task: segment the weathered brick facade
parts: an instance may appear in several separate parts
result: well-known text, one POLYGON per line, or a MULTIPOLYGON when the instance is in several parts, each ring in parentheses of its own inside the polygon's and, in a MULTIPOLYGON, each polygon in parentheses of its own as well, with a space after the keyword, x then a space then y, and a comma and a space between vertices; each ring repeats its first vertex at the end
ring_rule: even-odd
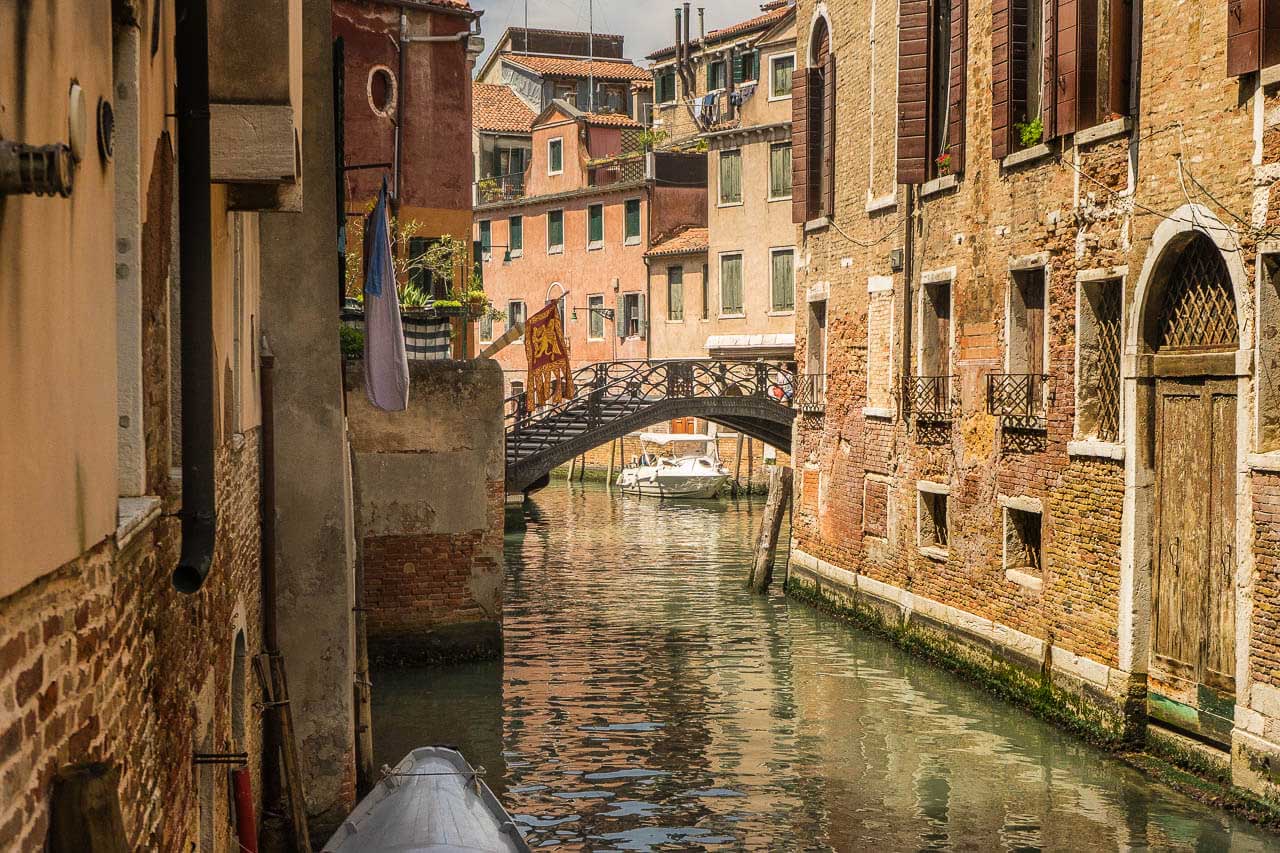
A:
POLYGON ((211 849, 230 849, 234 842, 226 786, 211 775, 226 770, 194 767, 189 758, 196 752, 247 752, 261 812, 261 728, 253 704, 262 701, 248 660, 261 652, 260 610, 259 442, 256 430, 236 449, 224 444, 217 461, 220 532, 211 578, 196 596, 183 596, 170 581, 180 545, 180 525, 171 506, 128 533, 127 542, 114 537, 0 603, 0 772, 6 796, 0 807, 0 836, 9 850, 42 850, 49 824, 49 792, 55 772, 66 764, 101 760, 121 768, 120 799, 131 850, 189 850, 200 838, 201 818, 213 829, 211 849), (243 632, 240 666, 236 666, 238 632, 243 632), (233 671, 244 679, 232 684, 233 671))
POLYGON ((992 154, 993 23, 1008 19, 1004 0, 953 5, 966 13, 951 53, 965 59, 961 98, 952 74, 952 170, 939 165, 924 184, 897 184, 900 98, 898 3, 799 0, 798 68, 813 62, 811 35, 820 18, 829 26, 837 68, 834 215, 798 225, 797 358, 828 376, 825 413, 800 418, 795 431, 796 489, 795 537, 802 583, 837 599, 857 595, 958 639, 962 645, 1017 662, 1028 672, 1043 670, 1065 695, 1080 697, 1117 736, 1140 734, 1151 649, 1159 454, 1156 437, 1158 361, 1150 342, 1179 254, 1196 233, 1213 242, 1229 278, 1240 330, 1225 375, 1236 390, 1235 530, 1231 535, 1235 626, 1234 719, 1215 710, 1234 749, 1236 782, 1275 793, 1259 756, 1280 754, 1280 692, 1275 692, 1280 635, 1276 622, 1277 445, 1264 428, 1277 401, 1262 373, 1275 359, 1264 334, 1275 328, 1274 282, 1255 266, 1258 250, 1271 252, 1272 188, 1280 174, 1276 98, 1256 73, 1234 78, 1226 73, 1226 7, 1212 2, 1143 7, 1137 107, 1127 115, 1105 115, 997 161, 992 154), (1026 420, 988 412, 988 375, 1042 374, 1045 387, 1026 420), (1102 350, 1118 361, 1118 426, 1101 417, 1102 350), (943 506, 946 539, 937 544, 927 515, 943 506), (1119 291, 1119 332, 1104 304, 1119 291), (938 392, 915 377, 950 376, 938 392), (1043 305, 1043 347, 1027 330, 1038 326, 1043 305))

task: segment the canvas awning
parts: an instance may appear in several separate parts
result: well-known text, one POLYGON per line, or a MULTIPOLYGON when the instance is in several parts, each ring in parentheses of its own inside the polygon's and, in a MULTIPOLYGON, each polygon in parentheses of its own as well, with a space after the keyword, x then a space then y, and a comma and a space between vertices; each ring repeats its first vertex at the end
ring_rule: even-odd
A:
POLYGON ((789 360, 794 359, 795 339, 794 333, 773 333, 768 334, 713 335, 707 338, 706 347, 709 356, 713 358, 759 358, 789 360))

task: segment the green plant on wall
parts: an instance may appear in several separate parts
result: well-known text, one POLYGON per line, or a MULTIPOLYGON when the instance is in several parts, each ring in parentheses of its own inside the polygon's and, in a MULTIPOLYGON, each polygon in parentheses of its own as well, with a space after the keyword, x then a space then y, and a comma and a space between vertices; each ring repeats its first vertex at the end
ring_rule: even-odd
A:
POLYGON ((1014 123, 1014 129, 1018 136, 1022 148, 1029 148, 1039 144, 1042 140, 1043 134, 1043 124, 1041 118, 1038 116, 1028 122, 1018 122, 1014 123))
POLYGON ((636 150, 643 152, 647 152, 656 148, 666 142, 669 137, 668 131, 658 129, 645 129, 635 135, 635 140, 636 150))
MULTIPOLYGON (((425 229, 421 222, 411 220, 401 223, 394 217, 389 221, 393 240, 392 263, 396 278, 401 305, 405 307, 425 307, 429 302, 429 295, 411 283, 411 279, 426 266, 423 257, 412 257, 409 251, 409 240, 425 229)), ((349 218, 347 226, 345 261, 345 281, 346 295, 359 301, 363 300, 363 250, 365 221, 374 204, 371 200, 361 216, 349 218)))

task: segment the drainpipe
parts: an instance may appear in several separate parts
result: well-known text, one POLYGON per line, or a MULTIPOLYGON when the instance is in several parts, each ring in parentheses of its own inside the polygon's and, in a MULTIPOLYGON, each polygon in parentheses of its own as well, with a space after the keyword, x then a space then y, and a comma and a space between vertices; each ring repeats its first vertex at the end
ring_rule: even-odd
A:
POLYGON ((199 592, 211 569, 217 530, 214 472, 214 377, 212 273, 212 219, 211 214, 208 15, 207 0, 178 0, 175 45, 177 61, 176 109, 179 140, 179 208, 181 327, 182 428, 182 553, 171 580, 176 589, 187 594, 199 592))
MULTIPOLYGON (((260 503, 262 530, 260 546, 260 571, 262 594, 262 626, 264 651, 271 656, 279 654, 278 641, 276 545, 277 540, 274 415, 274 378, 275 358, 267 336, 262 334, 260 351, 261 447, 262 457, 260 503)), ((281 801, 282 791, 279 761, 271 760, 263 763, 263 789, 264 811, 274 810, 281 801)), ((282 739, 279 714, 264 714, 263 755, 273 757, 278 756, 282 739)))
POLYGON ((904 298, 905 303, 903 313, 904 321, 901 376, 903 380, 903 393, 902 408, 906 406, 905 396, 908 391, 913 375, 912 355, 914 315, 913 308, 914 304, 912 278, 914 270, 915 228, 915 186, 908 184, 904 186, 904 202, 905 226, 903 260, 904 298))

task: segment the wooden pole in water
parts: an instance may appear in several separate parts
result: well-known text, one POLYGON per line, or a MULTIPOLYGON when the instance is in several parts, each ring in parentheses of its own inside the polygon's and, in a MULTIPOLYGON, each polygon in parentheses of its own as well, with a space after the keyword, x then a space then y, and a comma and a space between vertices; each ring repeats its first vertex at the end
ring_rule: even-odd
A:
POLYGON ((578 478, 579 482, 583 481, 585 477, 585 473, 586 453, 580 455, 579 459, 578 478))
POLYGON ((566 477, 566 482, 572 482, 575 473, 578 457, 576 456, 571 458, 569 471, 566 477))
POLYGON ((772 579, 773 565, 784 512, 791 497, 793 475, 791 467, 774 465, 769 472, 769 490, 760 534, 748 583, 751 590, 757 593, 767 592, 772 579))
POLYGON ((735 467, 732 490, 734 498, 738 495, 740 488, 740 479, 743 444, 743 435, 740 431, 737 435, 735 451, 735 467))
POLYGON ((749 437, 747 439, 747 463, 748 467, 746 491, 748 496, 752 495, 753 489, 754 461, 754 441, 749 437))
POLYGON ((616 439, 610 442, 610 454, 606 480, 607 487, 612 488, 614 479, 615 463, 615 458, 618 448, 618 440, 616 439))

